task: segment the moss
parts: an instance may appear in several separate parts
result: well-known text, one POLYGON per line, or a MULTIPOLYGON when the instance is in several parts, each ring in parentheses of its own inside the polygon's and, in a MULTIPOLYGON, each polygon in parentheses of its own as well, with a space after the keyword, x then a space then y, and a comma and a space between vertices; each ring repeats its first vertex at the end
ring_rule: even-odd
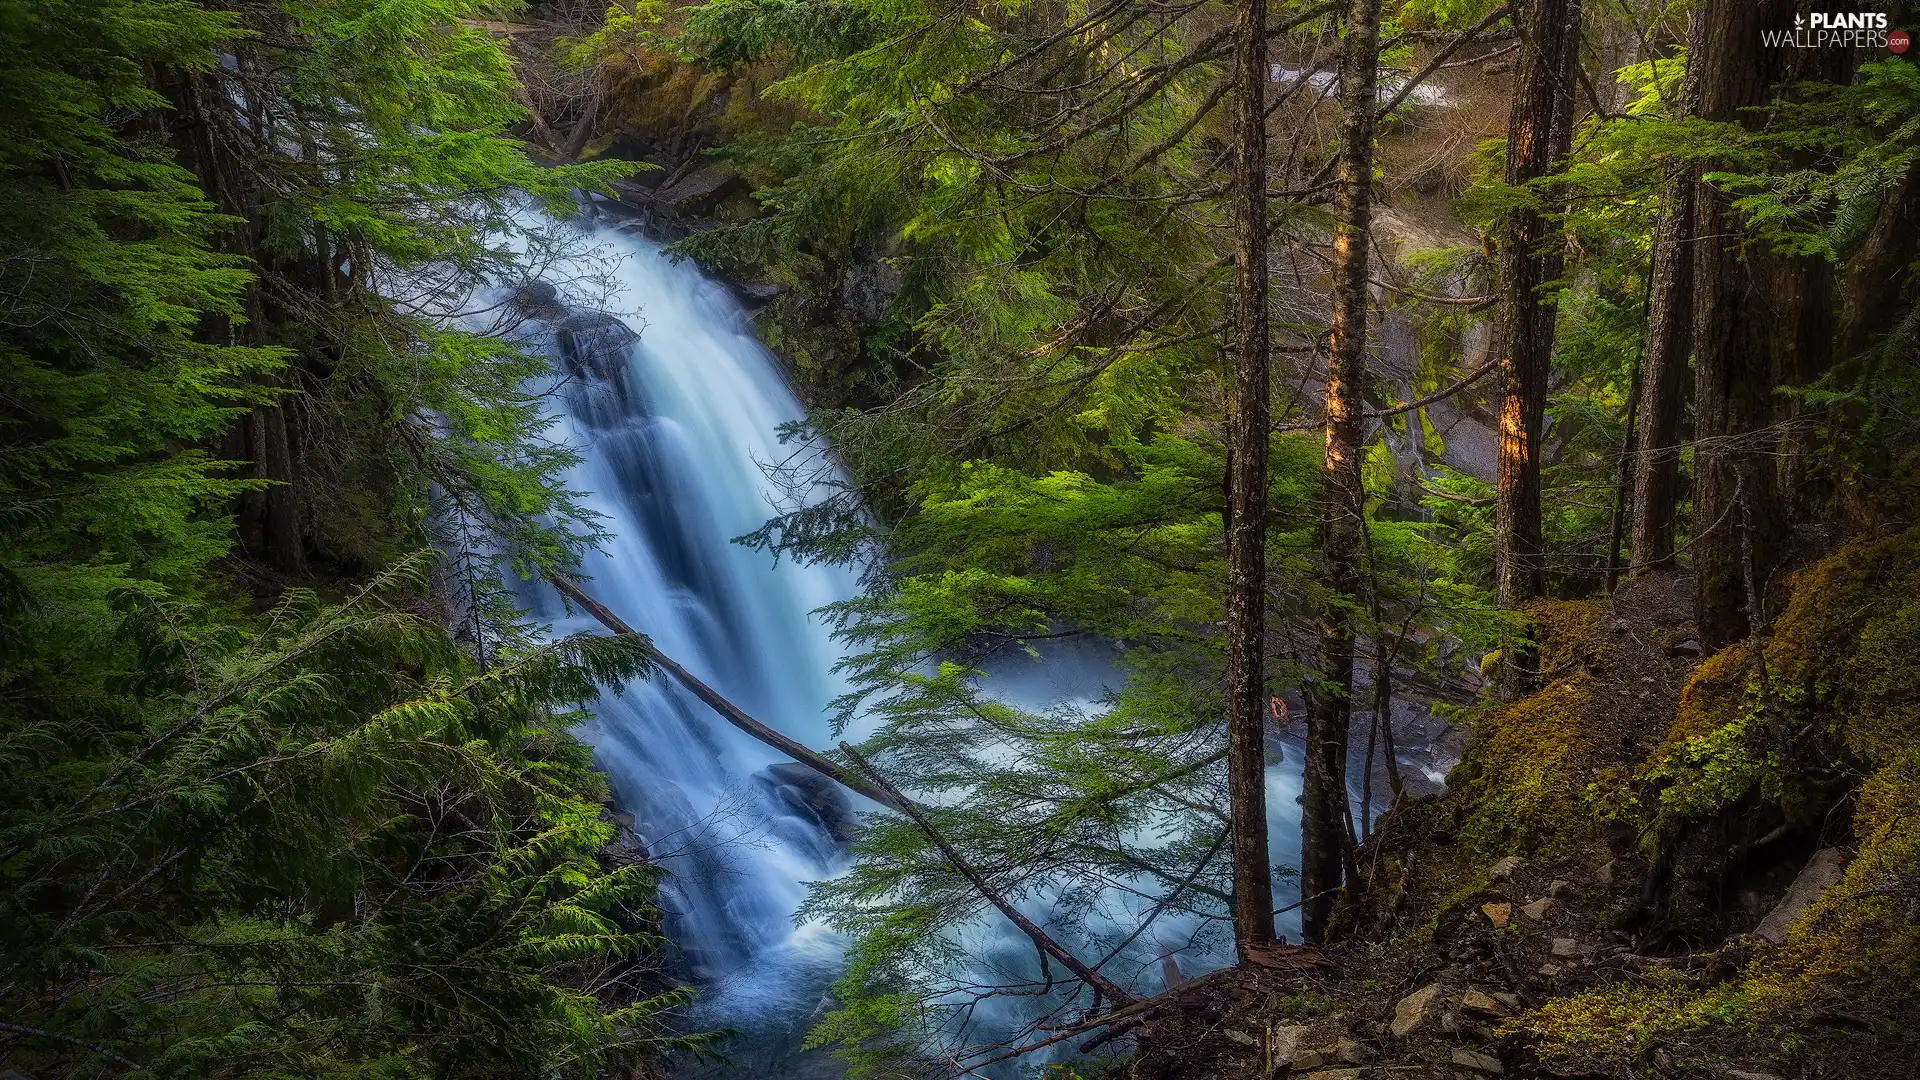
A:
POLYGON ((1665 1036, 1726 1022, 1738 1013, 1724 987, 1704 993, 1672 977, 1647 984, 1620 983, 1549 1001, 1541 1007, 1503 1022, 1499 1034, 1527 1039, 1543 1064, 1554 1072, 1617 1071, 1665 1036))
MULTIPOLYGON (((1627 1073, 1634 1057, 1658 1041, 1697 1039, 1703 1031, 1724 1030, 1763 1048, 1819 1048, 1824 1055, 1866 1053, 1871 1061, 1920 1059, 1920 770, 1920 528, 1860 540, 1794 576, 1790 600, 1762 644, 1780 728, 1803 736, 1793 742, 1793 759, 1783 755, 1760 707, 1757 668, 1743 645, 1709 658, 1685 687, 1666 735, 1639 773, 1639 789, 1656 794, 1659 812, 1670 819, 1699 818, 1723 811, 1751 794, 1794 815, 1799 779, 1840 766, 1863 777, 1853 793, 1853 856, 1843 877, 1793 925, 1783 946, 1760 946, 1731 979, 1717 984, 1662 983, 1599 988, 1554 1001, 1507 1024, 1508 1033, 1526 1036, 1549 1066, 1627 1073)), ((1562 764, 1499 773, 1517 792, 1490 788, 1479 797, 1482 807, 1553 804, 1523 793, 1562 764)), ((1560 712, 1524 702, 1507 712, 1514 719, 1545 714, 1550 729, 1560 712)), ((1509 733, 1500 737, 1517 749, 1523 741, 1509 733)))

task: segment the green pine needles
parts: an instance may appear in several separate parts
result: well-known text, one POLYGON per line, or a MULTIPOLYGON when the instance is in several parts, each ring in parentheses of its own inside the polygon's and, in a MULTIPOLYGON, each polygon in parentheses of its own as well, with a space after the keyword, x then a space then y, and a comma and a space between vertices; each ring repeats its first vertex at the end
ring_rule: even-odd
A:
POLYGON ((527 197, 560 206, 622 167, 538 170, 503 132, 518 118, 504 55, 464 1, 244 3, 0 2, 0 579, 0 1063, 36 1077, 592 1077, 676 1046, 665 1015, 684 998, 660 973, 651 870, 604 854, 613 830, 587 750, 565 734, 580 703, 647 670, 630 642, 586 637, 543 643, 517 622, 496 571, 564 568, 598 528, 561 479, 574 451, 547 438, 544 412, 525 387, 546 369, 538 358, 440 319, 477 289, 520 280, 551 247, 543 237, 508 243, 527 197), (434 542, 457 545, 458 560, 421 553, 434 542))

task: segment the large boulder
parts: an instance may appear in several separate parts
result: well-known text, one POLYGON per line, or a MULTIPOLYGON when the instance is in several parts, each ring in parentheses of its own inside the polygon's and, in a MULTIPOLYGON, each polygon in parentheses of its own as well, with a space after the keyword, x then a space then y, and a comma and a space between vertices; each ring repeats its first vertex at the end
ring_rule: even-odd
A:
POLYGON ((807 766, 793 762, 783 762, 772 765, 753 777, 767 793, 790 809, 795 815, 814 821, 836 842, 843 843, 849 840, 854 819, 850 801, 844 789, 835 781, 807 766))
POLYGON ((545 281, 531 280, 519 286, 514 295, 514 306, 525 319, 548 326, 554 331, 559 355, 571 376, 606 381, 616 379, 639 335, 620 318, 607 312, 571 307, 560 298, 557 287, 545 281))

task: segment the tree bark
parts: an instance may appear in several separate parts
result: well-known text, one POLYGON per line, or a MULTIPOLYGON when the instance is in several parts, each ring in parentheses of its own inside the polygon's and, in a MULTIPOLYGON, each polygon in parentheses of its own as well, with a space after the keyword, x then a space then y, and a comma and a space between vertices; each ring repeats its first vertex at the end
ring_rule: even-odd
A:
MULTIPOLYGON (((1793 469, 1782 470, 1773 455, 1796 449, 1775 422, 1797 415, 1796 403, 1776 397, 1775 387, 1816 377, 1829 363, 1832 342, 1825 297, 1830 291, 1830 270, 1804 260, 1776 257, 1749 237, 1730 197, 1711 184, 1695 186, 1694 254, 1695 474, 1693 561, 1697 582, 1696 617, 1703 643, 1715 649, 1747 637, 1743 548, 1750 548, 1755 575, 1764 581, 1770 576, 1787 522, 1778 481, 1793 469), (1733 502, 1739 472, 1750 461, 1743 489, 1751 509, 1751 532, 1746 533, 1733 502), (1819 310, 1803 310, 1801 300, 1820 304, 1819 310)), ((1797 7, 1791 0, 1706 0, 1694 13, 1689 34, 1689 62, 1698 66, 1700 117, 1759 130, 1770 121, 1765 106, 1781 83, 1800 78, 1843 79, 1852 57, 1847 49, 1753 49, 1762 28, 1791 27, 1797 7)))
MULTIPOLYGON (((1648 302, 1648 324, 1638 409, 1638 453, 1633 463, 1633 495, 1629 550, 1630 576, 1672 570, 1674 555, 1673 533, 1679 489, 1679 464, 1692 324, 1693 203, 1698 174, 1691 165, 1669 165, 1661 193, 1662 216, 1655 237, 1648 302)), ((1683 88, 1683 108, 1691 95, 1683 88)))
POLYGON ((1361 478, 1364 386, 1369 294, 1369 241, 1379 35, 1380 0, 1350 0, 1340 74, 1341 121, 1338 156, 1328 377, 1326 384, 1326 480, 1322 555, 1327 593, 1319 622, 1319 680, 1310 687, 1306 757, 1302 786, 1302 849, 1300 878, 1303 937, 1310 942, 1323 941, 1341 879, 1346 845, 1346 779, 1355 641, 1353 614, 1362 586, 1361 557, 1365 525, 1361 478))
POLYGON ((1267 696, 1264 675, 1269 419, 1269 351, 1264 92, 1266 80, 1266 0, 1241 0, 1236 29, 1237 132, 1234 177, 1235 227, 1235 370, 1229 433, 1227 650, 1228 770, 1237 955, 1243 963, 1274 945, 1273 903, 1266 813, 1264 726, 1267 696))
MULTIPOLYGON (((1531 206, 1511 211, 1503 225, 1500 252, 1501 321, 1498 330, 1502 371, 1496 511, 1496 553, 1498 594, 1501 605, 1513 610, 1546 593, 1544 550, 1541 520, 1540 453, 1557 306, 1539 296, 1542 286, 1562 276, 1565 245, 1557 227, 1537 209, 1531 206)), ((1516 17, 1523 40, 1508 128, 1506 183, 1518 187, 1548 176, 1569 150, 1579 73, 1580 11, 1578 0, 1526 0, 1516 17)), ((1515 650, 1508 650, 1508 668, 1524 667, 1515 650)))

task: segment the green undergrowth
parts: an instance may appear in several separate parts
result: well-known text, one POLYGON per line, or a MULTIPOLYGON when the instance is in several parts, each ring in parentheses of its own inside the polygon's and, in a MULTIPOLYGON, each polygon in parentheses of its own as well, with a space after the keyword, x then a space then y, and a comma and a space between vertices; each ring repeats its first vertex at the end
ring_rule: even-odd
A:
POLYGON ((1609 763, 1602 735, 1590 721, 1596 705, 1597 670, 1606 664, 1611 648, 1605 637, 1606 601, 1542 601, 1527 611, 1538 638, 1540 669, 1548 682, 1540 691, 1509 704, 1481 712, 1472 722, 1475 739, 1449 779, 1448 799, 1463 854, 1480 864, 1513 852, 1534 855, 1576 847, 1592 835, 1595 820, 1584 793, 1609 763))
MULTIPOLYGON (((1701 665, 1680 697, 1670 731, 1638 771, 1639 814, 1670 829, 1756 804, 1779 809, 1789 821, 1829 809, 1808 796, 1818 780, 1843 779, 1853 817, 1845 877, 1812 905, 1778 947, 1759 942, 1730 978, 1714 983, 1677 975, 1642 985, 1617 984, 1561 998, 1510 1022, 1507 1031, 1528 1037, 1544 1063, 1624 1075, 1655 1046, 1670 1045, 1683 1055, 1717 1036, 1788 1058, 1871 1062, 1920 1059, 1920 832, 1920 615, 1920 528, 1857 539, 1794 577, 1790 600, 1762 642, 1766 676, 1744 645, 1727 649, 1701 665)), ((1508 710, 1509 721, 1551 712, 1558 688, 1549 687, 1538 706, 1508 710)), ((1474 804, 1482 817, 1523 795, 1487 791, 1474 804)))

